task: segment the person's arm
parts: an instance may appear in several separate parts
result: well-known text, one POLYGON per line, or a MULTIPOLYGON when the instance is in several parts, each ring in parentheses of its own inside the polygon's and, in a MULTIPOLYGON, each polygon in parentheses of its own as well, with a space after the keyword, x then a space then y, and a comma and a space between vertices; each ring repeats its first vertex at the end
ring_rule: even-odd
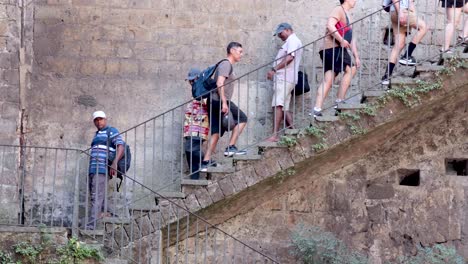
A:
POLYGON ((221 108, 222 113, 227 113, 228 111, 227 99, 225 95, 224 86, 226 78, 225 76, 219 75, 216 82, 218 88, 217 88, 220 99, 222 103, 222 110, 221 108))
POLYGON ((353 39, 351 44, 351 48, 353 55, 355 59, 356 66, 359 68, 361 65, 361 64, 358 51, 357 46, 356 39, 353 39))
POLYGON ((340 21, 341 21, 341 17, 344 15, 344 11, 339 7, 338 7, 333 10, 327 22, 327 28, 328 32, 331 32, 332 37, 338 42, 339 42, 341 47, 345 48, 349 48, 350 47, 350 43, 342 37, 338 31, 338 28, 336 28, 336 24, 340 21))
POLYGON ((272 80, 274 75, 276 72, 277 71, 284 68, 288 65, 294 60, 294 56, 292 54, 288 54, 288 55, 284 57, 280 63, 273 67, 272 68, 267 74, 267 78, 270 80, 272 80))
POLYGON ((114 133, 118 136, 116 136, 112 139, 112 143, 116 146, 116 155, 113 161, 111 167, 110 174, 113 178, 116 175, 118 162, 124 155, 124 144, 125 144, 122 138, 117 129, 112 132, 114 133))

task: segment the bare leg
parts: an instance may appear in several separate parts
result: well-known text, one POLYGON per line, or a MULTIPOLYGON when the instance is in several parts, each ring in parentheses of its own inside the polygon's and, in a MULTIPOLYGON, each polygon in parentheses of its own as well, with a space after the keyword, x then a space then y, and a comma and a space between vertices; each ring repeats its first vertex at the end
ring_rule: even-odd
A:
POLYGON ((279 128, 283 119, 283 106, 275 106, 277 107, 273 107, 274 113, 274 118, 273 135, 269 138, 266 140, 269 141, 275 142, 279 140, 279 136, 278 134, 279 128))
POLYGON ((463 8, 446 8, 447 24, 446 23, 445 34, 445 41, 443 47, 443 51, 445 51, 449 49, 452 42, 453 37, 455 29, 459 22, 461 14, 461 9, 463 8))
POLYGON ((355 66, 351 67, 347 66, 341 82, 339 91, 338 92, 337 99, 345 100, 346 93, 351 83, 352 79, 355 75, 357 71, 355 66))
POLYGON ((427 32, 427 27, 425 21, 418 19, 418 21, 417 25, 414 25, 413 28, 418 30, 415 36, 413 37, 412 42, 415 44, 419 44, 419 43, 425 35, 427 32))
POLYGON ((405 44, 405 32, 400 30, 400 32, 394 30, 395 44, 392 49, 389 60, 389 62, 396 64, 397 61, 402 49, 404 48, 405 44))
POLYGON ((285 111, 286 120, 286 124, 287 128, 293 129, 294 125, 293 127, 293 113, 290 111, 285 111))
POLYGON ((325 71, 324 80, 318 89, 316 99, 315 107, 318 108, 322 108, 323 106, 324 101, 328 94, 332 86, 334 80, 335 74, 332 70, 330 70, 326 72, 325 71))
POLYGON ((210 139, 209 145, 203 160, 205 161, 209 161, 211 158, 212 153, 214 153, 216 149, 217 144, 220 136, 219 133, 217 134, 213 134, 211 137, 211 141, 210 139))
POLYGON ((236 126, 233 128, 231 136, 229 145, 236 145, 236 143, 238 139, 239 136, 242 132, 246 126, 247 123, 241 123, 236 126))

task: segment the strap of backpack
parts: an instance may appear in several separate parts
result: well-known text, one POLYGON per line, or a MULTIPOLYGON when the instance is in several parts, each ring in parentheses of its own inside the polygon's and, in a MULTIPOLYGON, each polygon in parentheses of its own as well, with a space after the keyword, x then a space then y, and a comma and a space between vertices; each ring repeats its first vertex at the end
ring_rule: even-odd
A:
MULTIPOLYGON (((210 78, 214 75, 217 70, 218 67, 222 62, 227 61, 229 62, 229 60, 225 58, 226 59, 223 59, 216 64, 215 65, 215 69, 213 71, 211 76, 210 77, 210 78)), ((229 76, 230 75, 231 75, 233 71, 233 68, 231 63, 231 68, 229 76)))

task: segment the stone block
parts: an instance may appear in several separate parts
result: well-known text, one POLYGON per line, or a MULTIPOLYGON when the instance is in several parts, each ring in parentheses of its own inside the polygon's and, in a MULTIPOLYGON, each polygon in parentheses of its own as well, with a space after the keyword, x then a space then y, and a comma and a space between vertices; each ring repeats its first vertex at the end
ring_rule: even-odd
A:
POLYGON ((131 60, 125 60, 125 59, 120 61, 119 75, 122 76, 130 76, 137 75, 139 71, 139 66, 137 61, 131 60))
POLYGON ((200 187, 196 189, 194 193, 197 200, 201 208, 203 208, 207 207, 213 203, 213 202, 209 193, 207 189, 202 187, 200 187))
POLYGON ((104 60, 94 59, 89 59, 83 61, 80 66, 80 73, 84 75, 90 76, 95 75, 104 74, 106 70, 106 65, 104 60))
POLYGON ((199 203, 195 194, 189 194, 184 200, 184 202, 187 208, 190 212, 195 212, 201 209, 201 207, 199 203))
POLYGON ((148 216, 149 215, 145 215, 141 217, 136 219, 135 220, 141 231, 142 236, 146 236, 155 231, 150 219, 148 216))
POLYGON ((227 176, 219 181, 218 180, 218 184, 224 196, 227 197, 235 193, 235 189, 231 179, 231 177, 232 176, 228 175, 227 176))
POLYGON ((223 199, 224 199, 224 195, 218 183, 216 182, 213 183, 208 185, 206 188, 210 196, 213 203, 215 203, 223 199))
POLYGON ((394 197, 395 195, 395 191, 392 184, 373 184, 369 186, 368 185, 366 191, 368 200, 369 199, 389 199, 394 197))
POLYGON ((241 191, 247 188, 248 186, 246 182, 246 177, 248 177, 250 176, 248 171, 244 172, 245 171, 241 170, 231 174, 231 179, 236 192, 236 193, 241 191))

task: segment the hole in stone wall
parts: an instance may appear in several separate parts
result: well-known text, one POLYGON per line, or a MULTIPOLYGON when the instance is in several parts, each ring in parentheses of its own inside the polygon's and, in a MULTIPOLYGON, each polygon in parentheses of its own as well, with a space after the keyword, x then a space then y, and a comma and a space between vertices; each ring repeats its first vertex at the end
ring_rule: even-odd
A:
POLYGON ((398 169, 399 179, 399 184, 405 186, 419 186, 420 184, 420 170, 414 170, 404 169, 400 169, 399 171, 398 169))
POLYGON ((445 165, 446 169, 446 174, 449 175, 464 176, 468 176, 468 159, 446 159, 445 165))

